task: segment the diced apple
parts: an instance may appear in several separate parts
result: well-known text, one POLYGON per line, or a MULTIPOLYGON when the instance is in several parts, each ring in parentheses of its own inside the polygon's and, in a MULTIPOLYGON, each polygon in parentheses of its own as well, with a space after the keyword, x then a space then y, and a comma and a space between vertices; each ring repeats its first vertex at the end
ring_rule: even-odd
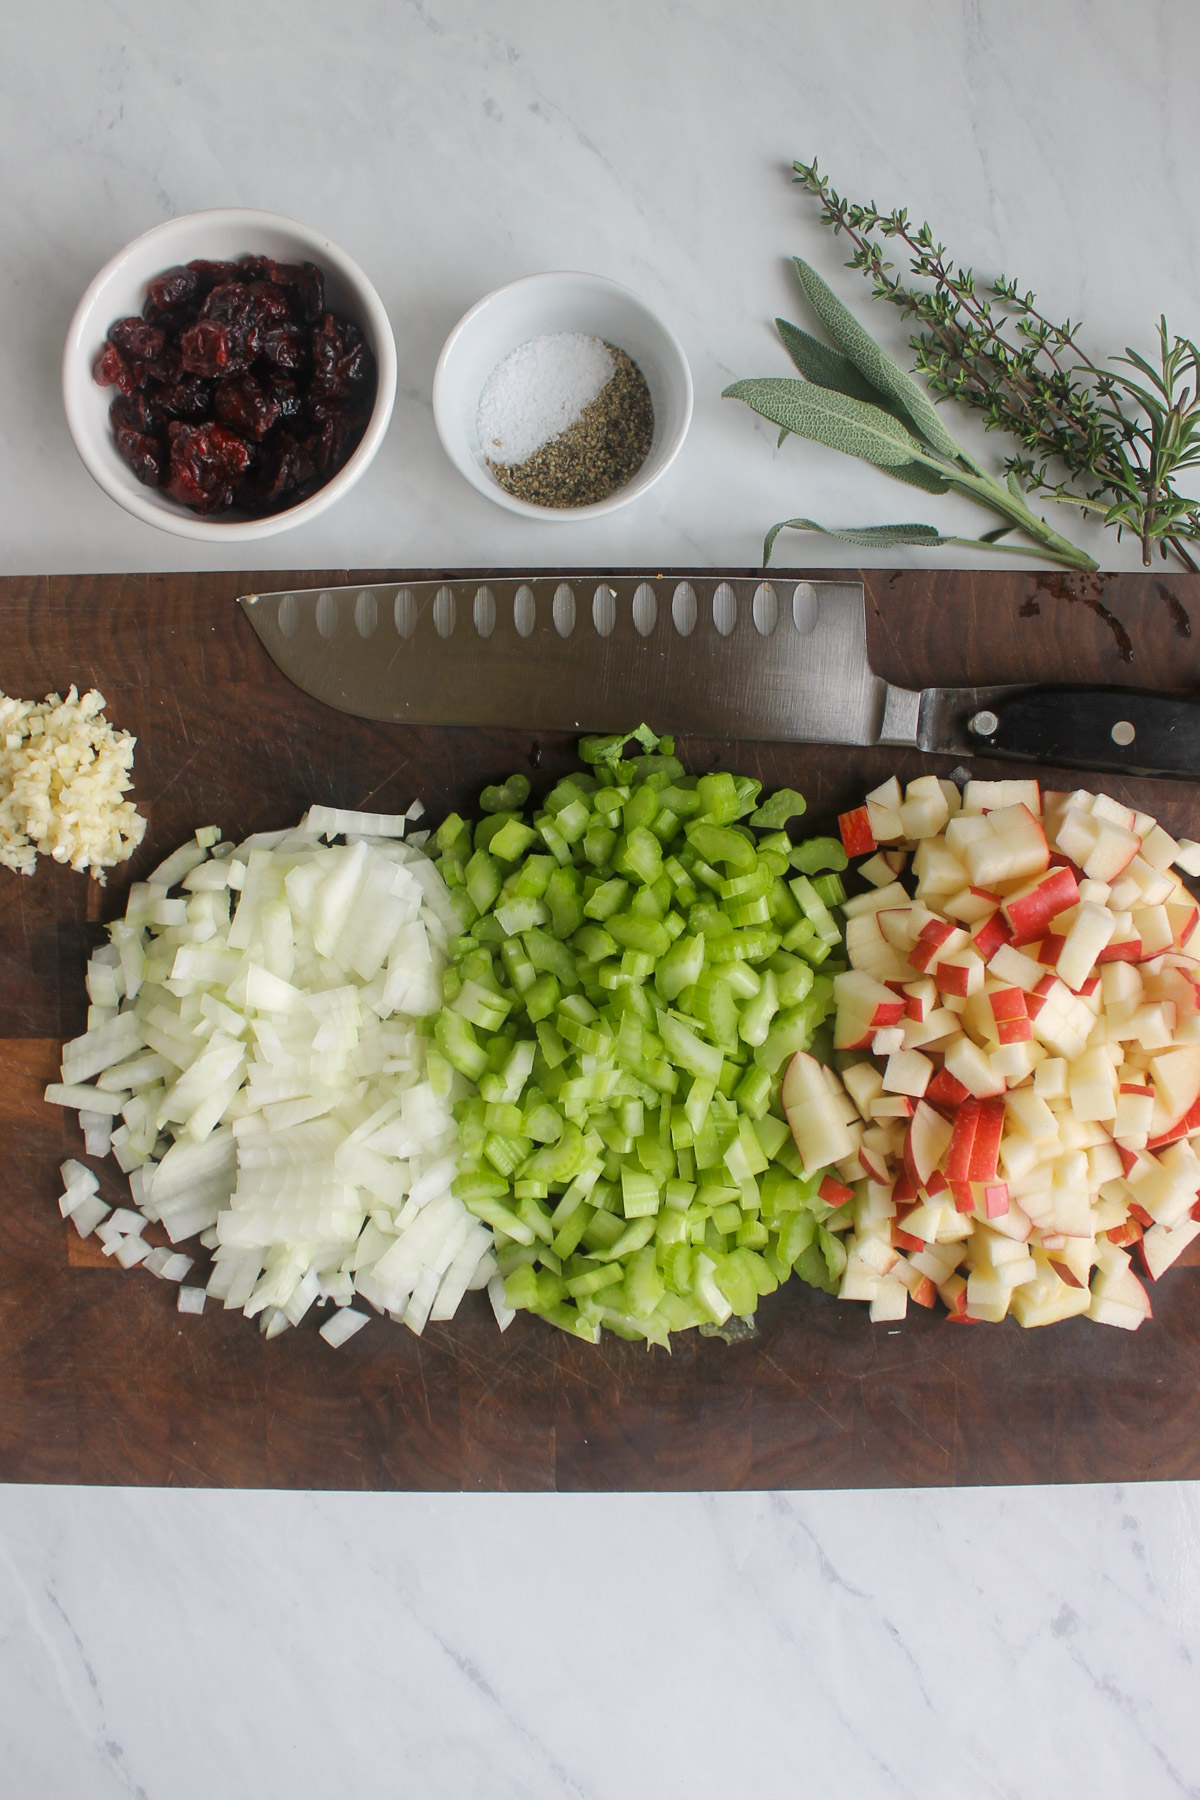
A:
POLYGON ((882 1091, 882 1076, 872 1062, 862 1061, 842 1071, 842 1080, 864 1122, 870 1120, 872 1102, 882 1091))
POLYGON ((1186 838, 1181 838, 1178 842, 1176 853, 1173 859, 1176 867, 1183 869, 1185 873, 1195 878, 1200 876, 1200 843, 1186 838))
POLYGON ((900 883, 893 881, 889 886, 851 897, 843 904, 842 911, 847 919, 895 908, 909 909, 912 903, 906 891, 900 883))
POLYGON ((1021 778, 994 781, 982 780, 968 780, 963 793, 963 804, 966 809, 985 812, 1021 804, 1037 817, 1041 811, 1041 790, 1037 780, 1021 778))
POLYGON ((934 837, 943 830, 950 816, 950 808, 940 783, 935 776, 923 776, 909 782, 903 802, 900 807, 900 816, 905 838, 913 840, 922 840, 934 837))
POLYGON ((839 1115, 819 1062, 805 1052, 797 1052, 789 1064, 784 1077, 782 1093, 783 1106, 805 1172, 810 1174, 838 1163, 853 1153, 855 1146, 845 1123, 839 1115))
POLYGON ((1070 869, 1060 865, 1050 868, 1034 880, 1024 883, 1002 901, 1001 911, 1011 930, 1013 944, 1018 947, 1036 942, 1045 936, 1052 919, 1076 906, 1080 899, 1079 887, 1070 869))
POLYGON ((875 1297, 870 1304, 869 1316, 872 1323, 885 1322, 897 1322, 905 1318, 909 1296, 907 1286, 900 1280, 892 1277, 880 1281, 875 1297))
POLYGON ((1156 1280, 1171 1266, 1194 1239, 1200 1235, 1200 1221, 1187 1218, 1171 1229, 1157 1223, 1141 1237, 1140 1244, 1142 1257, 1147 1273, 1152 1280, 1156 1280))
POLYGON ((862 806, 839 816, 838 824, 843 846, 847 855, 851 857, 868 854, 877 848, 876 841, 872 832, 866 806, 862 806))
POLYGON ((942 897, 960 890, 969 885, 965 868, 944 838, 921 839, 913 856, 913 871, 917 880, 917 894, 925 901, 934 903, 942 897))
MULTIPOLYGON (((1141 840, 1136 833, 1113 821, 1101 820, 1092 846, 1080 864, 1086 876, 1111 883, 1118 875, 1130 865, 1140 850, 1141 840)), ((1091 818, 1096 819, 1095 810, 1091 818)))
POLYGON ((1010 946, 1005 945, 996 950, 988 962, 988 971, 1002 982, 1019 988, 1027 994, 1035 992, 1045 973, 1043 967, 1033 958, 1010 946))
POLYGON ((1004 1084, 994 1074, 983 1051, 964 1035, 950 1043, 944 1055, 944 1069, 952 1075, 976 1098, 986 1098, 1004 1092, 1004 1084))
POLYGON ((1113 1067, 1102 1048, 1086 1051, 1069 1066, 1069 1094, 1072 1111, 1077 1119, 1100 1121, 1115 1120, 1117 1111, 1117 1084, 1113 1067))
POLYGON ((929 1058, 916 1051, 900 1048, 889 1055, 883 1081, 884 1089, 891 1093, 919 1098, 923 1095, 933 1073, 933 1065, 929 1058))

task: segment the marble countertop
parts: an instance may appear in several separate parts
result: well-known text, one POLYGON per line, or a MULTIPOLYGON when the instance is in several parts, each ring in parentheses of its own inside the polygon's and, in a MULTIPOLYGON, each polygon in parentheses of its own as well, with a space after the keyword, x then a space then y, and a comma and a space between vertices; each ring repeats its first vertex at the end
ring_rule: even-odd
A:
MULTIPOLYGON (((1034 286, 1052 315, 1082 318, 1095 346, 1146 345, 1158 313, 1196 332, 1199 10, 1165 0, 840 0, 608 0, 357 0, 163 7, 144 0, 27 0, 8 10, 0 69, 4 255, 0 268, 0 573, 287 566, 754 563, 769 523, 800 512, 838 526, 918 517, 956 531, 980 529, 968 503, 917 495, 860 465, 775 434, 718 396, 733 377, 785 371, 770 320, 801 313, 786 257, 805 254, 897 351, 906 328, 876 307, 786 170, 815 153, 841 190, 926 215, 956 256, 1034 286), (307 528, 221 557, 128 519, 92 485, 73 453, 56 393, 61 340, 80 291, 117 246, 168 215, 219 204, 264 206, 316 224, 365 265, 393 316, 402 365, 395 420, 380 459, 348 500, 307 528), (637 289, 681 336, 697 383, 696 423, 679 462, 643 501, 598 522, 531 526, 463 484, 439 450, 428 397, 434 362, 449 327, 481 293, 527 272, 590 269, 637 289)), ((1164 1798, 1200 1793, 1193 1659, 1200 1653, 1200 1501, 1195 1486, 785 1495, 540 1497, 0 1490, 0 1751, 12 1800, 403 1793, 432 1800, 807 1795, 1164 1798)), ((1077 530, 1106 568, 1136 567, 1133 547, 1077 530)), ((838 565, 845 549, 809 537, 793 560, 838 565)), ((955 428, 994 460, 998 446, 960 416, 955 428)))

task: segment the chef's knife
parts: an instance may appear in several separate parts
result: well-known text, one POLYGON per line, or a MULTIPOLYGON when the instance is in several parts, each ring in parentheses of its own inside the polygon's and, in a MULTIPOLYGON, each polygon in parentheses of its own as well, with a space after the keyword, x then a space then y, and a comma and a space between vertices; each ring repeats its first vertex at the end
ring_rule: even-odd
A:
POLYGON ((616 732, 645 720, 658 730, 747 739, 911 747, 953 755, 986 754, 1137 774, 1192 776, 1200 773, 1200 703, 1125 688, 1044 686, 902 689, 883 680, 869 667, 863 584, 679 572, 615 577, 530 575, 252 594, 240 599, 252 627, 280 669, 304 691, 332 707, 366 718, 397 722, 616 732))

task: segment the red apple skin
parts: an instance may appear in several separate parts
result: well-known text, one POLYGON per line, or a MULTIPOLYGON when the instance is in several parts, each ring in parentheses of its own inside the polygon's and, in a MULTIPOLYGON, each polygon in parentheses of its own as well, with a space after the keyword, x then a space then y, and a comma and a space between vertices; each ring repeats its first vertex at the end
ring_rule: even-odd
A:
POLYGON ((891 1221, 890 1240, 892 1247, 907 1252, 924 1250, 924 1240, 907 1233, 895 1221, 891 1221))
POLYGON ((930 1309, 934 1306, 936 1298, 936 1288, 931 1278, 925 1276, 910 1293, 910 1298, 917 1304, 925 1308, 930 1309))
POLYGON ((1005 944, 1013 941, 1011 932, 1001 914, 997 911, 979 927, 972 938, 972 943, 985 963, 1005 944))
POLYGON ((965 1085, 960 1082, 948 1071, 943 1068, 937 1071, 928 1084, 924 1097, 928 1102, 944 1113, 952 1113, 958 1110, 970 1097, 965 1085))
MULTIPOLYGON (((967 1176, 968 1181, 987 1183, 995 1180, 997 1160, 1004 1123, 1004 1104, 1002 1099, 989 1098, 981 1101, 975 1129, 971 1142, 967 1176)), ((949 1156, 946 1169, 949 1175, 949 1156)), ((952 1139, 951 1150, 955 1147, 952 1139)))
POLYGON ((1010 1202, 1007 1184, 1003 1182, 985 1183, 984 1205, 986 1217, 990 1219, 1005 1216, 1009 1210, 1010 1202))
POLYGON ((862 806, 839 816, 839 829, 843 845, 847 855, 852 857, 869 854, 877 848, 876 841, 871 830, 866 806, 862 806))
POLYGON ((1036 953, 1036 961, 1050 968, 1056 967, 1066 940, 1064 936, 1049 934, 1039 942, 1036 953))
POLYGON ((921 929, 918 935, 919 941, 931 943, 939 947, 960 928, 947 920, 936 918, 928 921, 921 929))
POLYGON ((1019 1020, 1003 1021, 997 1027, 999 1043, 1003 1046, 1011 1044, 1031 1041, 1033 1034, 1032 1023, 1027 1016, 1019 1020))
POLYGON ((948 1184, 944 1175, 940 1170, 935 1170, 926 1185, 926 1192, 930 1198, 934 1198, 939 1194, 947 1191, 948 1184))
POLYGON ((1079 894, 1076 879, 1069 869, 1051 867, 1029 892, 1008 897, 1002 904, 1002 912, 1010 927, 1014 946, 1019 947, 1037 941, 1045 935, 1051 918, 1079 903, 1079 894))
POLYGON ((818 1188, 818 1197, 831 1207, 838 1208, 853 1199, 853 1190, 834 1175, 826 1175, 818 1188))
MULTIPOLYGON (((1143 1236, 1143 1227, 1136 1221, 1129 1219, 1122 1225, 1109 1229, 1104 1235, 1115 1245, 1120 1248, 1128 1248, 1134 1244, 1140 1244, 1143 1236)), ((1143 1251, 1143 1264, 1145 1260, 1143 1251)))
POLYGON ((994 989, 989 998, 993 1019, 998 1023, 1022 1020, 1026 1020, 1028 1016, 1023 993, 1019 988, 994 989))
POLYGON ((1140 1204, 1135 1202, 1129 1206, 1129 1216, 1137 1221, 1144 1229, 1148 1229, 1153 1225, 1154 1221, 1152 1217, 1140 1204))
POLYGON ((972 1148, 979 1121, 982 1103, 979 1099, 969 1096, 961 1104, 955 1117, 952 1135, 944 1160, 944 1171, 947 1181, 953 1190, 955 1182, 968 1182, 972 1148))
POLYGON ((1141 937, 1117 942, 1111 942, 1098 954, 1097 964, 1120 961, 1136 963, 1142 960, 1142 943, 1141 937))
POLYGON ((927 972, 930 966, 936 959, 940 946, 927 940, 923 942, 919 940, 907 954, 909 965, 923 973, 927 972))
POLYGON ((1058 1261, 1049 1256, 1050 1265, 1062 1281, 1068 1286, 1078 1289, 1084 1285, 1075 1273, 1065 1261, 1058 1261))
POLYGON ((910 1176, 907 1171, 898 1178, 893 1191, 893 1199, 897 1205, 918 1202, 920 1191, 919 1183, 910 1176))

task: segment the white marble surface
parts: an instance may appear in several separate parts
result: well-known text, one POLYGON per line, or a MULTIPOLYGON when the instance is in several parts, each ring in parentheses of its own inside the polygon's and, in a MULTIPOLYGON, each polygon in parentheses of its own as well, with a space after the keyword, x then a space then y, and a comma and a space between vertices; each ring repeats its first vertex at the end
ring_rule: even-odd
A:
MULTIPOLYGON (((5 398, 0 463, 0 567, 7 572, 231 566, 752 563, 770 522, 800 512, 836 525, 919 518, 974 535, 993 522, 963 499, 926 497, 856 462, 793 440, 776 453, 773 432, 719 392, 735 376, 788 372, 770 320, 801 313, 786 257, 802 251, 898 349, 907 328, 840 264, 846 252, 816 221, 816 205, 789 181, 791 159, 817 154, 843 191, 927 216, 958 257, 1032 285, 1055 316, 1082 317, 1101 351, 1147 342, 1158 313, 1195 332, 1198 253, 1192 225, 1200 124, 1192 90, 1200 47, 1200 8, 1168 0, 922 0, 607 0, 256 0, 166 6, 146 0, 18 0, 5 11, 1 125, 0 377, 5 398), (90 481, 72 450, 56 393, 58 353, 75 302, 93 273, 116 248, 163 217, 217 204, 259 205, 301 218, 337 239, 370 273, 392 315, 402 363, 397 410, 386 446, 366 480, 334 511, 293 533, 218 555, 125 517, 90 481), (454 321, 484 291, 528 272, 556 268, 594 270, 632 286, 676 327, 694 369, 698 408, 686 452, 650 496, 600 521, 529 525, 477 495, 449 467, 435 436, 428 394, 437 351, 454 321)), ((845 548, 810 536, 787 554, 816 565, 854 560, 845 548)), ((1107 566, 1135 566, 1134 550, 1097 530, 1088 541, 1107 566)))
MULTIPOLYGON (((742 0, 341 0, 202 0, 188 7, 137 0, 18 0, 5 11, 1 72, 0 569, 9 573, 214 566, 213 554, 136 524, 94 489, 71 450, 56 393, 59 347, 78 293, 114 247, 169 214, 226 202, 275 208, 320 225, 363 262, 392 310, 404 370, 395 421, 379 463, 346 503, 311 527, 261 547, 259 565, 749 562, 771 520, 800 509, 837 524, 919 516, 971 528, 970 508, 923 498, 837 456, 772 438, 718 393, 732 376, 783 370, 769 320, 798 310, 783 258, 803 251, 864 314, 867 294, 784 171, 793 156, 817 153, 842 189, 927 214, 958 255, 1033 284, 1051 309, 1084 317, 1096 345, 1144 344, 1158 310, 1196 331, 1199 8, 1173 0, 742 0), (555 267, 594 269, 635 287, 677 327, 693 365, 699 404, 687 452, 651 497, 603 522, 531 527, 491 506, 454 476, 433 434, 428 384, 443 335, 478 294, 521 273, 555 267)), ((12 1800, 401 1794, 431 1800, 733 1796, 1170 1796, 1200 1793, 1194 1657, 1200 1649, 1200 1499, 1194 1486, 1003 1492, 587 1499, 0 1491, 0 1791, 12 1800)), ((1134 563, 1110 535, 1091 540, 1107 567, 1134 563)), ((798 556, 836 564, 843 552, 810 539, 798 556)), ((900 321, 873 308, 871 326, 901 345, 900 321)))
POLYGON ((437 1800, 772 1800, 777 1796, 943 1800, 1171 1800, 1200 1792, 1194 1693, 1200 1645, 1200 1500, 1194 1487, 869 1494, 579 1497, 319 1496, 0 1489, 0 1752, 5 1800, 235 1800, 340 1794, 437 1800))

